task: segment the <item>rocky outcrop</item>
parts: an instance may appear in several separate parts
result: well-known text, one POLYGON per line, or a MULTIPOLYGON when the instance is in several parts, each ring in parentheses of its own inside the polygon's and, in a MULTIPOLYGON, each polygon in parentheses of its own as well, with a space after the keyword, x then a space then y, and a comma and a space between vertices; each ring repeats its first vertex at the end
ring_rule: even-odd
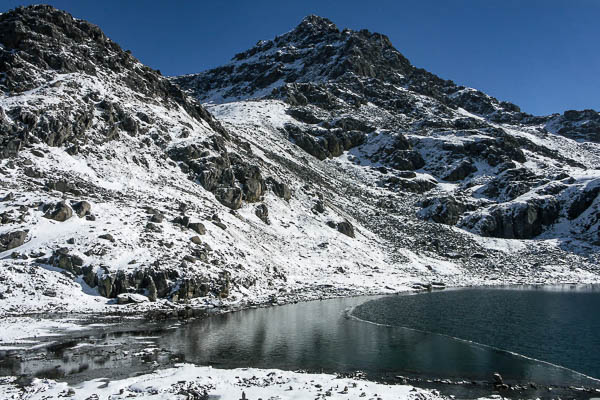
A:
POLYGON ((471 160, 463 160, 456 166, 449 171, 448 174, 443 177, 444 180, 452 182, 459 181, 464 179, 471 174, 477 171, 477 169, 474 165, 471 160))
POLYGON ((73 210, 74 210, 78 217, 82 218, 90 214, 91 210, 91 204, 86 201, 80 201, 73 204, 72 205, 73 210))
POLYGON ((347 221, 337 222, 337 223, 333 221, 328 221, 326 224, 332 228, 336 229, 341 233, 349 237, 354 238, 355 238, 354 227, 351 223, 347 221))
POLYGON ((82 269, 84 262, 82 258, 76 255, 70 253, 69 248, 60 248, 53 253, 49 260, 49 264, 67 271, 72 273, 78 275, 82 273, 82 269))
POLYGON ((507 206, 497 206, 493 207, 487 212, 473 214, 463 222, 463 226, 476 231, 485 236, 513 239, 530 239, 541 234, 545 228, 555 222, 559 216, 560 212, 560 207, 558 201, 551 197, 527 200, 527 202, 519 202, 511 203, 507 206))
POLYGON ((20 230, 18 231, 14 231, 6 233, 0 234, 0 252, 2 252, 13 249, 20 246, 24 244, 27 237, 27 231, 20 230))
POLYGON ((267 183, 270 187, 274 194, 283 199, 289 201, 292 195, 291 190, 288 185, 277 180, 271 177, 267 178, 267 183))
POLYGON ((69 205, 65 201, 61 201, 53 204, 49 204, 44 207, 45 214, 44 215, 45 218, 52 219, 61 222, 63 222, 72 217, 73 211, 69 205))
POLYGON ((578 217, 589 208, 597 197, 600 192, 600 186, 594 186, 596 187, 586 188, 578 193, 571 203, 568 209, 567 214, 568 218, 572 220, 578 217))
MULTIPOLYGON (((131 55, 105 36, 98 27, 86 21, 74 18, 69 14, 44 5, 16 8, 0 15, 0 73, 4 75, 0 85, 0 90, 15 94, 50 85, 61 85, 61 81, 53 82, 59 75, 76 74, 94 77, 104 74, 152 103, 156 99, 181 107, 193 118, 203 121, 214 131, 225 137, 229 136, 223 127, 197 102, 185 95, 179 88, 150 68, 143 65, 131 55)), ((102 142, 118 137, 119 131, 135 136, 139 131, 139 122, 145 117, 131 114, 118 106, 91 94, 78 103, 62 102, 52 106, 52 111, 40 108, 18 106, 0 111, 0 158, 13 157, 24 148, 40 141, 50 146, 70 146, 75 151, 78 145, 90 141, 102 142), (91 131, 97 109, 103 114, 107 127, 100 137, 91 131)))
POLYGON ((423 208, 419 213, 420 218, 428 219, 438 223, 449 225, 456 225, 464 211, 466 210, 466 206, 462 203, 452 196, 433 198, 424 200, 421 204, 423 208))
POLYGON ((362 144, 365 140, 365 133, 357 130, 345 131, 340 129, 326 130, 319 128, 303 130, 298 126, 291 124, 286 124, 284 128, 290 139, 297 145, 305 151, 320 160, 339 156, 344 152, 362 144))
POLYGON ((259 204, 255 209, 255 215, 266 224, 270 226, 269 214, 268 207, 264 204, 259 204))

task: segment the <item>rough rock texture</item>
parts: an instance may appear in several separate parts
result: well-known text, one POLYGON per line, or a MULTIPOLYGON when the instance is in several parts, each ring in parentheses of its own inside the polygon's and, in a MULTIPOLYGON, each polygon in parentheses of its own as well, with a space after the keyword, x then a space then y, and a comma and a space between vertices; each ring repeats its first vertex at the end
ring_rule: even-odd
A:
POLYGON ((73 210, 65 201, 61 201, 54 204, 50 204, 46 205, 45 209, 46 208, 44 216, 46 218, 55 220, 61 222, 65 221, 73 216, 73 210))
POLYGON ((597 142, 569 136, 570 127, 582 128, 595 114, 536 117, 521 112, 517 107, 413 67, 382 34, 338 29, 331 21, 311 15, 291 31, 235 56, 231 63, 205 73, 166 79, 119 47, 93 25, 47 6, 32 6, 0 14, 0 235, 4 249, 0 271, 0 313, 96 309, 107 305, 98 297, 131 299, 139 295, 162 304, 165 300, 192 305, 271 303, 350 294, 393 292, 424 282, 443 282, 449 285, 597 280, 600 215, 597 168, 600 156, 597 142))
MULTIPOLYGON (((568 111, 561 115, 538 117, 524 113, 516 105, 496 99, 474 89, 464 87, 415 67, 383 35, 366 31, 339 30, 330 20, 310 15, 291 31, 272 40, 263 40, 251 49, 236 55, 229 64, 201 73, 172 79, 201 101, 214 102, 242 102, 247 99, 281 99, 287 104, 285 112, 293 120, 282 124, 282 131, 293 143, 318 160, 345 157, 356 165, 373 167, 384 175, 377 184, 392 191, 407 193, 430 193, 435 202, 421 202, 426 211, 417 213, 420 217, 441 223, 459 226, 487 236, 528 238, 548 231, 550 235, 560 235, 563 231, 552 233, 553 223, 565 215, 574 220, 595 201, 595 194, 577 194, 572 191, 587 185, 586 172, 600 159, 597 145, 599 114, 594 110, 568 111), (553 195, 552 218, 545 216, 541 222, 512 229, 513 224, 507 224, 506 210, 519 210, 522 203, 530 204, 529 217, 537 209, 528 197, 553 195), (434 192, 440 181, 454 183, 449 192, 465 198, 463 207, 434 192), (463 214, 467 204, 469 211, 495 222, 495 227, 472 223, 478 217, 463 214), (563 183, 564 176, 572 175, 573 170, 581 182, 563 183), (569 197, 557 191, 559 187, 576 196, 571 206, 569 197), (426 176, 406 175, 410 171, 423 172, 426 176)), ((581 239, 589 237, 583 226, 598 228, 594 219, 575 224, 571 232, 581 239)))
POLYGON ((0 252, 3 252, 21 246, 25 241, 27 237, 27 231, 14 231, 11 232, 0 234, 0 252))

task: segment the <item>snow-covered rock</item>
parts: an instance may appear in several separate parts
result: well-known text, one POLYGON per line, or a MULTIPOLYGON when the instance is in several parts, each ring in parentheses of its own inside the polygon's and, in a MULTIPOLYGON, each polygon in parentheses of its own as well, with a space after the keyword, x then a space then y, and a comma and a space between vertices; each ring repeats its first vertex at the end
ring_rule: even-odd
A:
POLYGON ((290 32, 236 56, 229 65, 200 74, 168 79, 143 64, 104 35, 98 27, 47 6, 31 6, 0 14, 0 239, 0 314, 45 311, 104 311, 119 307, 138 310, 182 303, 203 308, 223 304, 242 306, 363 293, 386 293, 409 289, 415 282, 442 281, 449 285, 597 280, 598 201, 594 195, 597 178, 598 143, 578 141, 546 131, 547 118, 524 115, 517 107, 413 67, 383 35, 338 29, 329 21, 312 15, 290 32), (496 210, 509 210, 513 218, 520 218, 522 205, 538 204, 542 200, 554 205, 552 218, 534 219, 526 234, 490 239, 480 235, 504 236, 482 222, 496 210), (438 223, 431 213, 439 204, 419 213, 426 200, 451 195, 462 202, 446 219, 456 227, 438 223), (129 299, 135 294, 150 299, 142 304, 114 305, 117 295, 129 299))

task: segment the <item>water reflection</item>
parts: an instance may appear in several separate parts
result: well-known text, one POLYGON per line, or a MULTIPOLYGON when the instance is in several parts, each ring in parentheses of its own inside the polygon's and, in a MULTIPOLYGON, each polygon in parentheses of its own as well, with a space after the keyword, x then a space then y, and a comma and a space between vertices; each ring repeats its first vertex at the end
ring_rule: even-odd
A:
MULTIPOLYGON (((502 351, 440 335, 426 333, 408 329, 380 326, 344 317, 343 310, 364 302, 364 298, 356 298, 307 303, 219 316, 206 321, 193 322, 160 338, 159 343, 161 347, 182 350, 187 361, 217 366, 236 367, 252 367, 319 370, 345 372, 363 370, 373 377, 389 374, 413 375, 431 377, 483 380, 489 380, 494 371, 500 372, 505 378, 522 382, 532 381, 551 384, 596 384, 581 375, 564 369, 530 360, 502 351)), ((441 317, 423 309, 420 317, 431 319, 441 317)), ((500 312, 500 318, 509 318, 500 312)))
MULTIPOLYGON (((495 288, 469 297, 467 289, 415 296, 361 297, 320 301, 233 313, 175 325, 170 321, 156 325, 144 332, 108 333, 79 338, 66 345, 45 349, 28 356, 0 354, 0 374, 58 377, 74 382, 101 377, 121 377, 184 361, 227 368, 253 367, 332 372, 350 372, 361 370, 371 378, 396 375, 464 379, 489 381, 494 372, 499 372, 508 380, 524 383, 531 381, 541 384, 598 386, 595 382, 571 371, 487 347, 441 335, 403 328, 377 325, 347 317, 344 311, 352 307, 364 318, 385 322, 385 316, 395 316, 394 324, 427 321, 427 328, 459 327, 467 333, 471 324, 478 324, 496 340, 505 341, 522 332, 515 330, 511 333, 496 328, 500 324, 521 323, 532 342, 523 346, 535 346, 537 338, 544 338, 543 328, 528 325, 527 315, 510 309, 519 293, 529 293, 516 291, 497 296, 495 288)), ((558 312, 556 304, 529 299, 529 309, 552 321, 563 318, 565 310, 558 312)))

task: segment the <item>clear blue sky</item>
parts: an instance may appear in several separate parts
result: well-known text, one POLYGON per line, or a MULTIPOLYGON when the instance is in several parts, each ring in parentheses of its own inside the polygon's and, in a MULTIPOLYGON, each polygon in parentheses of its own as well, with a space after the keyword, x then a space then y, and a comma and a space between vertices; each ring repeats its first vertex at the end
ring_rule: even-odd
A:
MULTIPOLYGON (((305 15, 315 14, 329 18, 340 28, 367 29, 388 35, 395 47, 417 66, 460 84, 477 88, 500 99, 517 103, 525 111, 535 114, 548 114, 569 109, 600 108, 600 0, 472 0, 424 0, 407 2, 395 1, 326 1, 322 0, 282 1, 260 0, 232 1, 90 0, 47 0, 50 4, 97 24, 110 37, 146 64, 168 75, 198 72, 228 62, 233 55, 254 45, 258 40, 271 38, 292 29, 305 15)), ((37 2, 1 0, 0 11, 37 2)))

